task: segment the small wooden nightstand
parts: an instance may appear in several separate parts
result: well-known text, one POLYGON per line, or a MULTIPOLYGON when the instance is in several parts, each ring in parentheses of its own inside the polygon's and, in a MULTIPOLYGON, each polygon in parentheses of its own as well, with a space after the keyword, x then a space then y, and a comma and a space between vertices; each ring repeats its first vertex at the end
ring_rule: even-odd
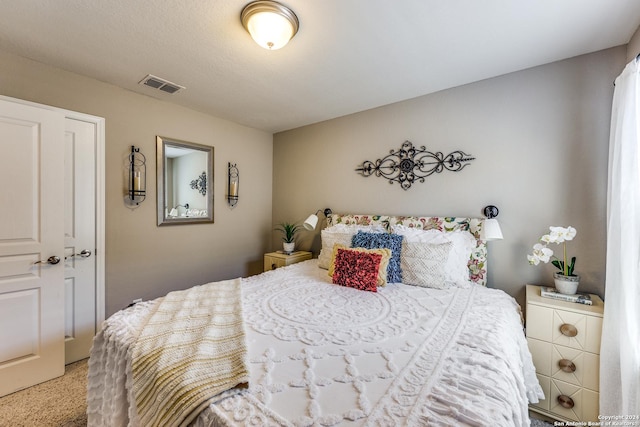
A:
POLYGON ((264 255, 264 271, 268 271, 273 270, 280 267, 286 266, 310 259, 312 258, 312 253, 305 251, 297 251, 290 254, 286 254, 281 252, 274 252, 268 253, 264 255))
POLYGON ((531 410, 562 421, 598 421, 599 397, 599 359, 604 303, 597 295, 591 295, 593 306, 541 297, 539 286, 526 285, 526 332, 528 345, 536 368, 538 379, 545 395, 545 399, 536 404, 529 405, 531 410))

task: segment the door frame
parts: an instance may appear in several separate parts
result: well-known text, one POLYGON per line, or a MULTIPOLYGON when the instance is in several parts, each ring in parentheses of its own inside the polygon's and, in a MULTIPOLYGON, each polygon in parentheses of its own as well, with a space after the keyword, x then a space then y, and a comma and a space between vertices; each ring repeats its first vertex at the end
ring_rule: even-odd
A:
POLYGON ((100 117, 29 101, 0 95, 0 99, 7 101, 41 108, 49 110, 61 112, 67 118, 90 123, 95 125, 96 133, 96 177, 95 199, 96 207, 96 242, 95 253, 96 277, 95 326, 94 335, 105 319, 105 216, 106 212, 105 199, 105 119, 100 117))

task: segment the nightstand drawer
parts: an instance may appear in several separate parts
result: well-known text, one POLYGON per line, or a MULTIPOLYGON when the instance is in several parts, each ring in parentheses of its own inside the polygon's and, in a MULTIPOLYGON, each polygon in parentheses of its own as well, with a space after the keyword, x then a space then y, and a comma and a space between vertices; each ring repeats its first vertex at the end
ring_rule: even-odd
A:
POLYGON ((599 385, 599 356, 596 354, 580 351, 572 348, 555 345, 552 347, 551 366, 551 378, 590 389, 594 391, 598 391, 599 385))
POLYGON ((602 318, 598 317, 561 310, 557 310, 546 307, 530 304, 527 308, 527 336, 560 345, 586 351, 593 353, 599 353, 600 347, 600 339, 602 327, 602 318))
POLYGON ((551 343, 530 338, 526 338, 537 373, 546 376, 571 384, 587 388, 594 391, 598 391, 599 367, 599 356, 595 354, 557 345, 551 343))
POLYGON ((264 261, 264 271, 274 270, 274 269, 282 267, 287 265, 286 260, 287 259, 281 258, 271 257, 265 256, 264 261))
POLYGON ((590 421, 594 422, 598 422, 599 402, 599 393, 585 389, 566 383, 552 379, 543 375, 537 375, 538 380, 542 388, 545 395, 545 399, 530 405, 532 410, 540 412, 544 414, 571 420, 586 422, 590 421))
POLYGON ((574 313, 560 310, 554 310, 553 325, 553 335, 552 339, 554 343, 565 346, 596 353, 600 353, 600 340, 602 329, 602 318, 574 313))
POLYGON ((598 393, 574 385, 551 379, 550 384, 549 404, 550 406, 549 411, 571 420, 587 422, 589 421, 598 422, 599 397, 598 393))
POLYGON ((290 254, 286 254, 278 252, 274 252, 270 253, 264 255, 264 271, 269 271, 278 268, 294 264, 303 261, 308 260, 312 258, 312 253, 305 251, 298 251, 290 254))

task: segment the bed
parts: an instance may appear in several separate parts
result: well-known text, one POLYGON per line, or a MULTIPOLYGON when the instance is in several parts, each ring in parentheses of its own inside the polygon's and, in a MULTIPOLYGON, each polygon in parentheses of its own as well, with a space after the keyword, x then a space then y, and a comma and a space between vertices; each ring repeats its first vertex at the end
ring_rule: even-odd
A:
POLYGON ((481 219, 442 217, 411 217, 332 214, 322 235, 322 249, 318 258, 250 277, 199 286, 122 310, 106 320, 94 340, 89 363, 88 400, 88 426, 192 425, 197 426, 529 426, 528 405, 544 398, 523 333, 519 307, 513 299, 501 290, 486 288, 486 243, 480 239, 481 219))

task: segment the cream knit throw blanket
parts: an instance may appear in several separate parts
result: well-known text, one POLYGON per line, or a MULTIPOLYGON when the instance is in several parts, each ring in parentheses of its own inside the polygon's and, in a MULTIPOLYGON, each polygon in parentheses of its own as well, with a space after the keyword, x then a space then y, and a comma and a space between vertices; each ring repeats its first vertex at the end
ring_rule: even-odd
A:
POLYGON ((188 425, 214 396, 232 394, 248 383, 249 374, 246 362, 247 353, 241 308, 240 278, 198 286, 182 291, 171 292, 164 297, 144 328, 134 346, 132 364, 133 388, 140 425, 145 427, 158 426, 175 426, 188 425))

